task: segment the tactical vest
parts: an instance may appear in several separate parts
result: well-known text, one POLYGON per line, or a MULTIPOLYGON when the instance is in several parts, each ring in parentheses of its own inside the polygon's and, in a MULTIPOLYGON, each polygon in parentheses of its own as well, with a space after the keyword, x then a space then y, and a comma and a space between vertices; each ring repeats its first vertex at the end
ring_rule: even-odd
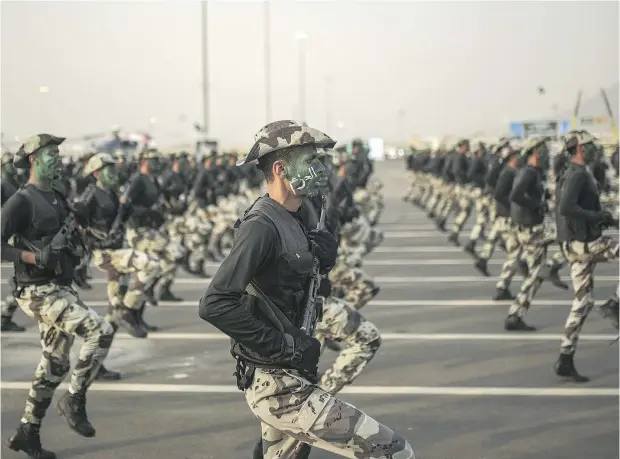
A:
MULTIPOLYGON (((125 194, 129 193, 131 188, 138 186, 140 187, 140 192, 131 203, 132 205, 150 209, 157 203, 160 192, 160 189, 156 180, 152 177, 137 171, 131 178, 126 190, 125 189, 125 194), (133 182, 138 181, 138 183, 133 182)), ((130 214, 127 225, 133 228, 148 227, 157 227, 147 216, 141 215, 130 214)))
MULTIPOLYGON (((277 243, 274 259, 270 261, 262 272, 256 275, 253 281, 271 301, 295 326, 299 327, 303 313, 312 266, 313 257, 309 250, 309 244, 305 232, 294 216, 281 205, 267 196, 262 196, 245 213, 243 219, 238 221, 235 225, 236 230, 247 221, 259 219, 270 223, 277 234, 277 243)), ((233 355, 239 356, 250 362, 260 366, 269 367, 275 363, 267 358, 245 348, 231 339, 233 355)), ((252 301, 263 301, 253 297, 246 297, 241 300, 248 306, 254 315, 262 321, 269 323, 269 319, 256 305, 252 305, 252 301)))
MULTIPOLYGON (((44 195, 44 191, 38 190, 34 185, 28 184, 16 191, 26 198, 30 206, 31 223, 23 234, 16 234, 14 238, 14 246, 19 249, 27 251, 34 251, 28 242, 37 249, 41 249, 47 245, 60 230, 68 213, 64 198, 55 190, 47 192, 54 198, 51 205, 44 195)), ((79 258, 74 257, 71 253, 62 251, 59 261, 62 273, 58 275, 52 270, 44 269, 19 261, 15 265, 15 276, 18 286, 39 285, 51 282, 55 282, 62 285, 72 285, 74 267, 79 263, 79 258)))
POLYGON ((95 206, 94 213, 91 218, 88 227, 88 231, 90 235, 89 243, 93 248, 114 250, 122 248, 123 242, 121 237, 113 241, 108 241, 109 233, 119 211, 119 199, 115 192, 111 191, 107 191, 95 186, 93 198, 96 204, 95 206))

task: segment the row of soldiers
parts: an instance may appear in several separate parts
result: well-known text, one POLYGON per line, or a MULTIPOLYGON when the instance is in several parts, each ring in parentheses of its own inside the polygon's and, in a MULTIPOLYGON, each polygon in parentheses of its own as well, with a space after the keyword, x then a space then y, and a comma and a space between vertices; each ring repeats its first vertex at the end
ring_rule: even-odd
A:
MULTIPOLYGON (((43 134, 31 137, 15 154, 2 155, 2 259, 16 264, 11 293, 2 304, 2 331, 24 331, 12 319, 17 306, 39 323, 43 353, 17 434, 11 438, 9 446, 39 459, 56 457, 52 453, 41 449, 39 428, 55 389, 70 371, 69 352, 75 335, 85 340, 68 391, 57 404, 72 430, 88 438, 96 434, 85 412, 85 392, 94 379, 119 380, 121 375, 102 366, 119 326, 138 339, 158 329, 144 322, 145 306, 156 306, 159 301, 181 301, 170 290, 179 267, 196 276, 207 278, 206 260, 219 261, 230 244, 235 223, 264 190, 263 175, 251 164, 236 169, 234 155, 208 155, 200 168, 191 167, 193 157, 183 152, 166 156, 153 149, 144 151, 133 161, 100 152, 77 164, 60 161, 59 148, 64 138, 43 134), (91 263, 107 275, 108 312, 103 318, 83 303, 73 285, 88 290, 88 268, 91 263)), ((326 223, 331 233, 339 236, 338 259, 328 278, 321 284, 324 309, 316 334, 321 343, 340 353, 335 362, 320 378, 320 387, 333 394, 356 378, 380 346, 380 331, 358 311, 380 292, 377 284, 362 270, 363 258, 382 242, 383 234, 376 226, 384 206, 379 182, 371 180, 373 169, 366 144, 357 138, 345 147, 322 152, 321 160, 328 173, 322 189, 327 196, 326 223)))
MULTIPOLYGON (((457 214, 447 239, 457 246, 466 222, 475 209, 475 222, 463 250, 475 258, 474 267, 485 276, 489 276, 488 262, 498 244, 506 251, 506 257, 497 282, 495 300, 512 300, 503 328, 509 331, 536 331, 535 327, 527 324, 523 320, 543 282, 547 280, 560 289, 569 289, 557 274, 564 266, 569 265, 575 298, 567 321, 555 370, 558 375, 576 382, 586 382, 588 378, 578 373, 574 365, 574 356, 580 331, 594 303, 592 297, 593 270, 596 263, 618 258, 618 243, 602 234, 603 229, 617 226, 617 187, 612 187, 613 178, 618 176, 617 167, 611 175, 601 146, 593 136, 585 131, 572 131, 564 138, 562 151, 552 158, 550 154, 551 139, 542 137, 524 140, 503 138, 496 145, 472 144, 466 139, 459 140, 452 148, 444 146, 434 151, 416 151, 407 158, 407 167, 412 177, 411 185, 403 198, 426 211, 429 218, 434 219, 439 230, 446 231, 446 223, 451 214, 457 214), (524 279, 516 298, 508 289, 517 270, 522 272, 524 279), (548 250, 551 244, 559 244, 560 250, 551 255, 548 250), (475 250, 480 242, 483 248, 475 250)), ((618 293, 598 309, 618 329, 618 293)), ((618 146, 611 158, 618 158, 618 146)))

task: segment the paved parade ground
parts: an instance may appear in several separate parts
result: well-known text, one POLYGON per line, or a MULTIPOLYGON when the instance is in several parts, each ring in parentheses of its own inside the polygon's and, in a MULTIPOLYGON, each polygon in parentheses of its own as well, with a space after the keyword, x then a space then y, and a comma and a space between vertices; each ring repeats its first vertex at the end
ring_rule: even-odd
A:
MULTIPOLYGON (((540 328, 536 333, 506 333, 502 327, 509 303, 492 301, 496 279, 479 276, 469 255, 448 243, 446 234, 438 232, 424 213, 399 199, 407 184, 403 160, 376 163, 377 175, 385 185, 386 209, 379 225, 386 235, 383 244, 365 260, 364 269, 377 280, 382 289, 378 297, 361 311, 383 331, 383 345, 358 379, 341 393, 342 398, 376 417, 408 439, 419 459, 607 459, 618 458, 618 343, 610 344, 616 335, 610 324, 593 311, 584 327, 575 361, 578 370, 593 379, 589 384, 577 385, 558 380, 552 368, 559 351, 561 335, 573 294, 544 283, 525 321, 540 328)), ((88 397, 87 412, 98 433, 94 439, 77 436, 55 412, 55 399, 42 428, 43 446, 57 453, 58 458, 119 459, 222 459, 251 458, 251 449, 261 433, 258 421, 252 415, 235 385, 234 366, 227 338, 197 316, 197 304, 208 282, 180 271, 172 290, 186 301, 147 309, 145 320, 162 328, 142 341, 119 333, 105 364, 107 368, 123 372, 123 381, 94 383, 88 397)), ((18 424, 41 349, 35 324, 18 310, 14 321, 29 328, 26 333, 2 333, 2 458, 26 457, 9 450, 4 443, 18 424)), ((612 263, 596 268, 595 291, 597 300, 607 300, 617 286, 618 264, 612 263)), ((80 292, 82 300, 103 314, 107 303, 103 275, 93 267, 93 290, 80 292)), ((498 275, 505 253, 498 249, 489 266, 493 275, 498 275)), ((13 267, 2 265, 2 296, 13 267)), ((322 367, 332 362, 334 352, 325 350, 322 367)), ((315 450, 310 458, 321 459, 335 456, 315 450)), ((518 276, 510 289, 516 294, 522 279, 518 276)), ((560 272, 566 282, 568 268, 560 272)))

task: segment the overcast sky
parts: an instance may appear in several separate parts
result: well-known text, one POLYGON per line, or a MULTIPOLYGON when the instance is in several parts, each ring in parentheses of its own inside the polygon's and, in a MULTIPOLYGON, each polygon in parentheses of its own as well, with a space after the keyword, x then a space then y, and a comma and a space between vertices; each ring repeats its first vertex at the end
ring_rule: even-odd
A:
MULTIPOLYGON (((295 32, 307 33, 307 122, 340 139, 356 135, 401 139, 413 135, 470 134, 478 130, 497 129, 509 121, 551 114, 554 103, 562 111, 573 107, 578 89, 583 88, 587 97, 596 96, 600 87, 608 87, 619 81, 619 2, 479 2, 295 1, 271 1, 272 119, 298 117, 298 59, 295 32), (328 89, 330 110, 326 108, 325 77, 332 77, 328 89), (536 92, 539 84, 547 89, 543 97, 536 92)), ((63 2, 1 1, 1 127, 7 140, 45 130, 66 137, 109 129, 113 124, 128 129, 148 128, 150 116, 158 118, 154 132, 164 143, 177 142, 191 134, 191 121, 202 119, 201 66, 201 3, 179 0, 164 2, 63 2), (47 85, 51 91, 41 95, 39 86, 47 85)), ((254 133, 266 123, 264 88, 263 3, 255 1, 209 1, 209 28, 210 133, 225 145, 244 147, 251 143, 254 133)), ((618 100, 612 102, 618 116, 618 100)))

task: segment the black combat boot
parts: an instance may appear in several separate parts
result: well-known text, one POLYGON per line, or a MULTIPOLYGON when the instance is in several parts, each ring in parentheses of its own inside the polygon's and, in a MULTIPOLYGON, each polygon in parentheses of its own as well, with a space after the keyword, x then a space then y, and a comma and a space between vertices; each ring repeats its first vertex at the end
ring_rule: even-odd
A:
POLYGON ((440 231, 444 232, 446 231, 445 224, 445 219, 438 219, 437 222, 437 226, 440 231))
POLYGON ((149 331, 158 331, 160 327, 150 325, 145 322, 144 319, 145 305, 143 305, 138 311, 138 320, 142 327, 149 331))
POLYGON ((12 321, 12 317, 6 316, 2 316, 1 319, 1 331, 4 332, 21 332, 25 331, 25 327, 23 327, 19 325, 12 321))
POLYGON ((518 317, 513 315, 509 315, 505 321, 505 330, 510 331, 535 331, 537 328, 526 324, 521 317, 518 317))
POLYGON ((598 307, 598 311, 604 319, 609 319, 612 323, 613 327, 617 330, 619 329, 619 303, 617 299, 610 299, 602 305, 598 307))
POLYGON ((170 287, 172 283, 171 281, 167 281, 161 284, 160 291, 159 300, 164 301, 178 302, 183 301, 182 298, 176 296, 170 291, 170 287))
POLYGON ((85 392, 80 392, 72 394, 68 391, 62 395, 57 404, 57 410, 60 415, 64 416, 70 428, 80 435, 87 437, 94 437, 96 432, 94 428, 87 418, 86 409, 86 397, 85 392))
POLYGON ((552 266, 549 273, 548 280, 555 286, 559 288, 564 290, 568 290, 569 286, 560 279, 559 275, 559 271, 562 267, 562 265, 560 264, 559 264, 552 266))
POLYGON ((475 249, 476 241, 474 240, 469 240, 467 244, 465 245, 463 250, 467 253, 474 257, 476 257, 475 249))
POLYGON ((497 301, 508 300, 514 300, 516 299, 507 288, 505 289, 498 288, 497 290, 496 288, 496 294, 493 298, 493 300, 497 301))
POLYGON ((111 381, 120 380, 121 376, 120 372, 108 370, 102 364, 99 369, 95 379, 98 380, 107 381, 111 381))
POLYGON ((262 459, 264 458, 263 451, 262 439, 261 438, 255 446, 252 453, 252 459, 262 459))
POLYGON ((460 244, 458 240, 458 233, 454 233, 454 232, 449 235, 448 240, 450 242, 456 246, 460 246, 460 244))
POLYGON ((89 284, 86 277, 86 267, 83 268, 77 269, 76 269, 74 273, 74 282, 80 289, 87 290, 91 290, 93 286, 89 284))
POLYGON ((528 265, 525 261, 521 260, 518 260, 517 265, 517 269, 519 272, 523 277, 525 280, 529 275, 529 269, 528 265))
POLYGON ((119 326, 123 328, 132 336, 138 338, 147 338, 147 329, 143 327, 139 319, 138 310, 125 307, 126 306, 119 306, 114 309, 114 320, 119 326))
POLYGON ((18 429, 15 435, 10 438, 7 445, 10 449, 18 452, 22 451, 26 453, 30 459, 55 459, 56 457, 55 453, 42 449, 39 430, 40 430, 40 425, 27 423, 22 423, 18 429))
POLYGON ((554 367, 555 374, 559 376, 565 378, 573 382, 580 383, 588 382, 591 379, 578 373, 574 366, 574 354, 561 354, 560 355, 554 367))
POLYGON ((480 258, 474 263, 474 267, 481 273, 485 276, 488 277, 490 276, 487 265, 488 261, 486 259, 480 258))

